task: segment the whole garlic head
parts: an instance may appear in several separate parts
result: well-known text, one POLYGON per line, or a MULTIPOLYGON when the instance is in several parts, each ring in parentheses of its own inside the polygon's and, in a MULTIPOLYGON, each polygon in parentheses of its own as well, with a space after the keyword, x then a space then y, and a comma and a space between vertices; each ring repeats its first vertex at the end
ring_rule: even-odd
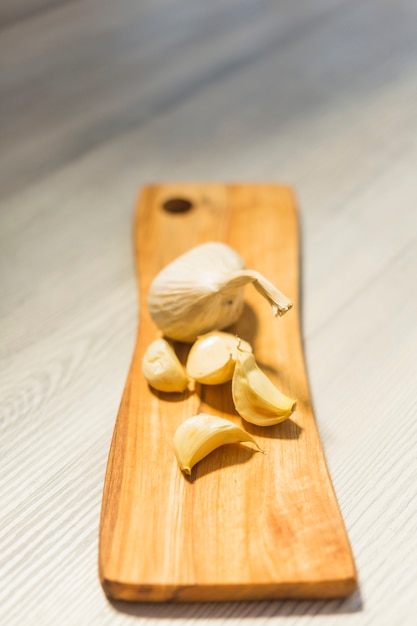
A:
POLYGON ((208 242, 192 249, 179 257, 162 269, 152 282, 148 294, 148 308, 153 321, 167 337, 180 341, 191 342, 201 335, 213 330, 221 330, 235 323, 243 312, 243 291, 246 284, 253 283, 255 287, 270 303, 276 316, 285 313, 292 305, 291 301, 258 272, 245 269, 245 262, 235 250, 225 244, 218 242, 208 242))

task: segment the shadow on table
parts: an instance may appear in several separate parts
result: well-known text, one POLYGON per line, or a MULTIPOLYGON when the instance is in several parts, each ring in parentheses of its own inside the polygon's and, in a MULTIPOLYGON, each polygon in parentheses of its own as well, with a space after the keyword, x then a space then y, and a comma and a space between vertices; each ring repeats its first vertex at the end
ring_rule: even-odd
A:
POLYGON ((195 603, 168 603, 164 604, 154 603, 133 603, 108 600, 116 611, 129 615, 140 617, 151 617, 159 619, 184 620, 190 618, 213 619, 226 618, 244 618, 287 616, 353 614, 363 610, 363 603, 359 588, 351 595, 345 598, 329 600, 287 600, 243 602, 195 603))

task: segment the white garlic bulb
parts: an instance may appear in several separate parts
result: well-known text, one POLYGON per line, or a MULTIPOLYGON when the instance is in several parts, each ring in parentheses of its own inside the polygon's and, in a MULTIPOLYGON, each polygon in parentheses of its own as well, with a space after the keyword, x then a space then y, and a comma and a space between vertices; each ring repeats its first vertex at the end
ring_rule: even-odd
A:
POLYGON ((218 242, 210 242, 198 246, 183 254, 160 271, 151 284, 148 294, 148 308, 154 322, 166 336, 179 341, 192 342, 199 336, 213 330, 220 330, 229 326, 238 320, 243 310, 243 292, 245 284, 252 283, 259 292, 271 305, 275 315, 282 315, 292 307, 291 301, 257 271, 245 269, 245 262, 235 250, 225 244, 218 242))

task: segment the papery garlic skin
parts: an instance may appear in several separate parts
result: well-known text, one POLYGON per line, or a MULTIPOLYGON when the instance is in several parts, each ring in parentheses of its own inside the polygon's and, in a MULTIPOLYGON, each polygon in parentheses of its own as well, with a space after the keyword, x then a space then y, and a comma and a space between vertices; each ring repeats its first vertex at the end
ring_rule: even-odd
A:
POLYGON ((221 330, 235 323, 243 312, 243 291, 246 284, 253 283, 255 287, 270 303, 276 316, 285 313, 292 305, 291 301, 258 272, 245 269, 245 262, 235 250, 225 244, 218 242, 209 242, 193 248, 173 261, 159 272, 152 282, 148 292, 148 308, 152 319, 165 336, 179 341, 192 342, 199 336, 213 330, 221 330))
POLYGON ((150 386, 157 390, 165 392, 183 392, 187 387, 189 383, 189 379, 172 346, 163 337, 152 342, 148 347, 144 354, 142 361, 142 370, 144 375, 150 386))
POLYGON ((189 418, 179 425, 175 433, 173 441, 175 455, 180 468, 185 474, 190 475, 193 467, 211 452, 224 444, 242 442, 249 442, 253 444, 260 450, 261 449, 251 435, 229 420, 204 413, 201 413, 197 415, 189 418))
POLYGON ((269 426, 277 424, 288 418, 296 408, 296 401, 283 394, 261 370, 256 363, 253 353, 238 350, 235 368, 232 381, 232 394, 235 407, 237 411, 246 421, 259 426, 269 426))
POLYGON ((186 364, 186 369, 188 376, 200 383, 208 385, 213 385, 222 384, 232 379, 235 367, 236 353, 239 345, 241 349, 251 352, 252 348, 249 343, 230 333, 219 331, 213 331, 199 337, 193 345, 189 353, 186 364))

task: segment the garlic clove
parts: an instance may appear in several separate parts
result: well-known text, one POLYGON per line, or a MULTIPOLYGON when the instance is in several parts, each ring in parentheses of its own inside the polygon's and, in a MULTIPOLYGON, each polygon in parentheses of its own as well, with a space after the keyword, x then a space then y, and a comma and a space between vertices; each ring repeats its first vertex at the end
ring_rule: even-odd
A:
POLYGON ((242 314, 244 305, 243 294, 245 285, 251 283, 271 305, 275 315, 282 315, 292 306, 292 302, 269 281, 256 271, 245 269, 245 262, 234 249, 220 242, 209 242, 193 248, 173 261, 162 269, 153 280, 148 291, 148 309, 152 319, 165 336, 179 341, 194 342, 198 336, 213 330, 221 330, 235 323, 242 314))
POLYGON ((248 442, 252 443, 261 451, 261 449, 251 435, 232 422, 223 418, 203 413, 197 415, 189 418, 179 425, 175 433, 173 441, 175 455, 180 468, 185 474, 190 475, 193 466, 215 449, 225 444, 241 442, 248 442))
POLYGON ((157 390, 165 392, 182 392, 188 387, 189 379, 171 344, 162 337, 152 342, 146 350, 142 360, 142 370, 144 375, 150 386, 157 390))
POLYGON ((234 404, 237 411, 246 421, 259 426, 266 426, 278 424, 288 418, 296 408, 296 401, 283 394, 261 370, 256 363, 254 355, 250 352, 238 351, 232 383, 232 392, 234 404))
POLYGON ((199 337, 193 345, 188 356, 186 366, 186 370, 189 377, 203 384, 211 385, 222 384, 232 379, 235 366, 237 348, 240 344, 241 349, 251 352, 252 348, 249 343, 230 333, 219 331, 213 331, 199 337))

